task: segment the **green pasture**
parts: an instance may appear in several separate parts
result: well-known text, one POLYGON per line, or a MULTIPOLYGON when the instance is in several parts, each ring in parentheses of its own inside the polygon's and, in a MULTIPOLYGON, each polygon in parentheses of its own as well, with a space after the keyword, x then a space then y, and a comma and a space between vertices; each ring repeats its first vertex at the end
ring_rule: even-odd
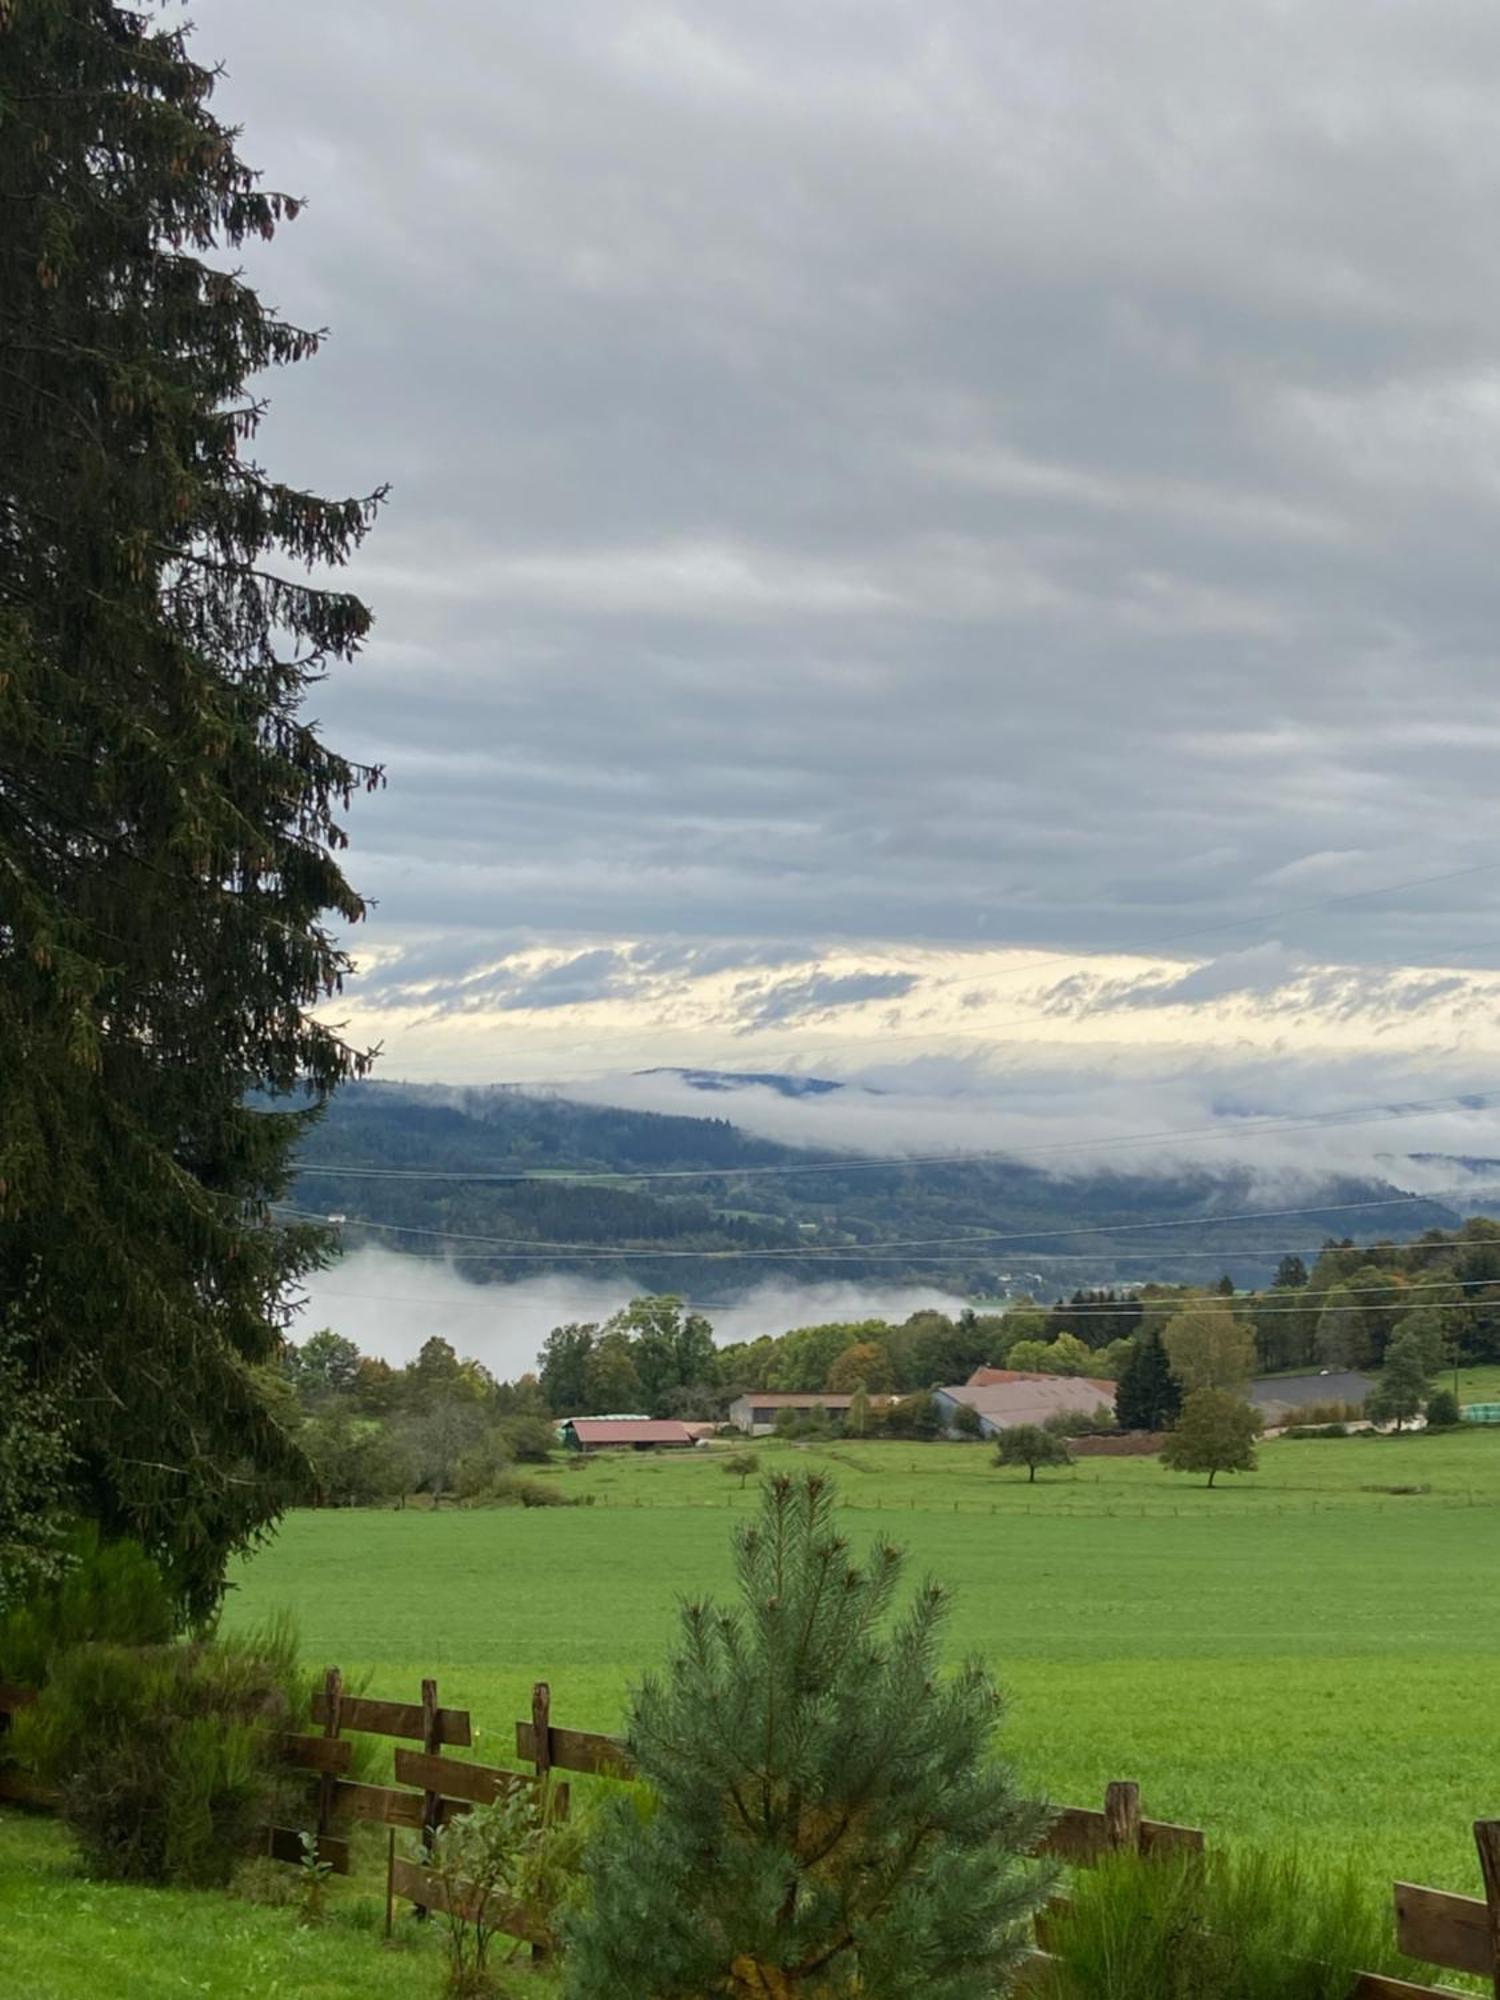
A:
MULTIPOLYGON (((1258 1472, 1208 1490, 1147 1460, 1093 1459, 1028 1485, 979 1445, 759 1445, 761 1469, 823 1465, 837 1474, 852 1538, 891 1534, 956 1591, 952 1647, 984 1653, 1013 1698, 1007 1740, 1030 1782, 1059 1802, 1096 1803, 1110 1777, 1138 1778, 1149 1813, 1204 1826, 1214 1839, 1287 1842, 1359 1858, 1379 1881, 1399 1876, 1477 1892, 1469 1823, 1500 1805, 1500 1432, 1268 1444, 1258 1472)), ((423 1673, 437 1674, 443 1702, 473 1709, 479 1757, 506 1757, 536 1678, 552 1682, 555 1721, 588 1729, 617 1727, 630 1682, 665 1656, 683 1594, 730 1591, 729 1528, 756 1504, 724 1471, 724 1448, 679 1456, 611 1454, 539 1473, 589 1507, 298 1513, 239 1575, 228 1618, 238 1627, 290 1610, 310 1660, 366 1676, 372 1693, 414 1699, 423 1673)))
MULTIPOLYGON (((328 1920, 316 1930, 300 1927, 290 1907, 269 1907, 244 1896, 91 1882, 80 1875, 67 1834, 55 1821, 12 1809, 0 1813, 0 1993, 23 2000, 96 2000, 107 1993, 125 2000, 178 2000, 185 1994, 242 2000, 437 2000, 442 1990, 440 1941, 434 1928, 402 1923, 396 1943, 387 1947, 381 1935, 383 1900, 373 1879, 356 1891, 341 1883, 328 1920)), ((526 1990, 541 2000, 551 1985, 538 1980, 526 1990)), ((282 1871, 287 1894, 292 1871, 282 1871)))

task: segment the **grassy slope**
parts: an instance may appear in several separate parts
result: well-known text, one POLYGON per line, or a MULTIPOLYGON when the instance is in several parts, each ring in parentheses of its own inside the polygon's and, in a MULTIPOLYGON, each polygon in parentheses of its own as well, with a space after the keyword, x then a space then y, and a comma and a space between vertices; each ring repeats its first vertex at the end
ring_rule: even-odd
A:
POLYGON ((297 2000, 435 2000, 441 1989, 439 1950, 433 1933, 403 1947, 386 1948, 375 1927, 380 1907, 367 1892, 361 1899, 346 1890, 326 1924, 313 1930, 299 1928, 291 1911, 218 1894, 153 1890, 88 1882, 78 1875, 64 1830, 41 1817, 0 1810, 0 1991, 30 2000, 98 2000, 101 1995, 128 1996, 128 2000, 174 2000, 186 1992, 222 2000, 295 1995, 297 2000))
MULTIPOLYGON (((1500 1595, 1494 1590, 1500 1532, 1500 1431, 1445 1437, 1268 1445, 1258 1474, 1209 1492, 1146 1461, 1094 1460, 1035 1485, 992 1468, 984 1448, 851 1445, 826 1453, 762 1446, 762 1466, 828 1462, 839 1475, 856 1539, 887 1529, 958 1590, 953 1646, 986 1652, 1015 1698, 1008 1738, 1031 1780, 1058 1800, 1095 1802, 1109 1777, 1138 1777, 1150 1812, 1207 1826, 1213 1836, 1289 1840, 1360 1857, 1375 1872, 1477 1890, 1468 1823, 1500 1802, 1500 1595), (1429 1485, 1426 1495, 1393 1496, 1364 1487, 1429 1485)), ((664 1655, 680 1592, 730 1588, 727 1528, 754 1504, 709 1455, 608 1459, 545 1475, 597 1504, 573 1510, 298 1514, 244 1575, 230 1615, 240 1625, 289 1606, 313 1660, 370 1669, 372 1692, 413 1699, 422 1672, 438 1673, 443 1700, 474 1709, 481 1755, 504 1756, 536 1676, 552 1681, 557 1720, 586 1728, 617 1725, 629 1681, 664 1655)))

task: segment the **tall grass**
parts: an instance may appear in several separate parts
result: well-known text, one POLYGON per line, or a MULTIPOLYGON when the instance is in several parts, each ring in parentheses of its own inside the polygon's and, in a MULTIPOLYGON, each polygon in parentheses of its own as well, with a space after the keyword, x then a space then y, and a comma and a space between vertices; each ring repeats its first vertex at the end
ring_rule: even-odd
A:
POLYGON ((1047 1946, 1059 1962, 1045 1991, 1047 2000, 1264 2000, 1347 2000, 1356 1971, 1396 1970, 1387 1917, 1364 1881, 1350 1869, 1307 1861, 1294 1852, 1247 1852, 1151 1861, 1128 1855, 1112 1857, 1076 1881, 1070 1911, 1049 1921, 1047 1946))

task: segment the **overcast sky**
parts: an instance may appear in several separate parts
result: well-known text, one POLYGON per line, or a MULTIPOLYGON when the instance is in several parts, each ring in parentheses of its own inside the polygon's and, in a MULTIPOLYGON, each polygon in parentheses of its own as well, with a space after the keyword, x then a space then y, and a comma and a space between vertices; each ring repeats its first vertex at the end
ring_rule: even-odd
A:
POLYGON ((1500 594, 1500 11, 1491 0, 1239 0, 1007 0, 706 0, 684 7, 545 0, 197 0, 198 55, 227 64, 218 108, 245 126, 245 154, 311 206, 250 268, 287 315, 333 329, 324 357, 276 381, 264 456, 280 474, 333 492, 393 483, 392 503, 355 574, 379 621, 364 661, 319 689, 314 709, 339 747, 388 765, 389 790, 356 808, 350 873, 379 902, 348 1016, 387 1044, 383 1074, 476 1079, 681 1060, 839 1066, 1011 1046, 1275 1060, 1394 1051, 1402 1071, 1483 1075, 1499 1046, 1500 842, 1496 839, 1500 594))

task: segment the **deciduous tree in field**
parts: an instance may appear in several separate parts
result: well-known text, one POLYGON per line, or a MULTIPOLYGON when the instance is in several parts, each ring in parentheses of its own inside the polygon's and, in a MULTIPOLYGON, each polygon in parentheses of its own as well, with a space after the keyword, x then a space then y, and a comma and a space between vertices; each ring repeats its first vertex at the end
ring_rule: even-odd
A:
POLYGON ((1070 1465, 1072 1461, 1065 1439, 1058 1433, 1036 1425, 1016 1425, 1001 1431, 994 1463, 1001 1467, 1024 1466, 1028 1468, 1028 1483, 1034 1483, 1038 1468, 1070 1465))
POLYGON ((1187 1395, 1175 1428, 1166 1439, 1160 1461, 1169 1469, 1187 1472, 1207 1472, 1209 1488, 1220 1471, 1253 1471, 1256 1465, 1255 1442, 1262 1428, 1262 1419, 1253 1406, 1227 1391, 1215 1388, 1199 1388, 1187 1395))
POLYGON ((627 1738, 658 1804, 645 1820, 630 1799, 608 1806, 586 1859, 591 1898, 573 1921, 564 1977, 573 2000, 649 1995, 654 2000, 856 2000, 908 2000, 912 1994, 991 2000, 1027 1952, 1026 1918, 1050 1892, 1047 1876, 1019 1864, 1038 1839, 1046 1815, 1019 1798, 1009 1771, 991 1756, 1001 1697, 977 1662, 943 1672, 938 1647, 949 1600, 940 1584, 924 1583, 906 1610, 894 1609, 903 1558, 883 1541, 858 1562, 835 1525, 833 1488, 818 1476, 770 1481, 760 1518, 735 1537, 740 1604, 731 1610, 698 1600, 684 1607, 679 1648, 665 1675, 647 1677, 632 1705, 627 1738))
POLYGON ((288 1290, 326 1254, 324 1232, 278 1218, 293 1150, 324 1097, 368 1062, 325 1019, 349 963, 332 932, 365 912, 338 865, 344 808, 379 777, 330 751, 302 710, 307 689, 363 640, 370 614, 348 591, 306 580, 342 566, 369 526, 378 496, 328 502, 276 478, 254 457, 265 371, 313 356, 320 337, 278 317, 232 269, 239 244, 272 236, 298 204, 261 188, 210 108, 214 71, 190 60, 181 28, 104 0, 15 0, 0 12, 0 1051, 0 1316, 25 1380, 80 1413, 69 1504, 160 1556, 186 1610, 207 1613, 218 1600, 228 1557, 254 1541, 307 1470, 262 1388, 281 1343, 288 1290))
POLYGON ((758 1467, 758 1457, 752 1452, 736 1452, 726 1457, 722 1463, 722 1469, 727 1476, 737 1476, 741 1490, 743 1490, 748 1479, 754 1475, 758 1467))
POLYGON ((1398 1430, 1420 1413, 1429 1393, 1430 1383, 1425 1344, 1421 1332, 1398 1334, 1390 1343, 1379 1380, 1366 1401, 1366 1414, 1376 1422, 1393 1422, 1398 1430))

